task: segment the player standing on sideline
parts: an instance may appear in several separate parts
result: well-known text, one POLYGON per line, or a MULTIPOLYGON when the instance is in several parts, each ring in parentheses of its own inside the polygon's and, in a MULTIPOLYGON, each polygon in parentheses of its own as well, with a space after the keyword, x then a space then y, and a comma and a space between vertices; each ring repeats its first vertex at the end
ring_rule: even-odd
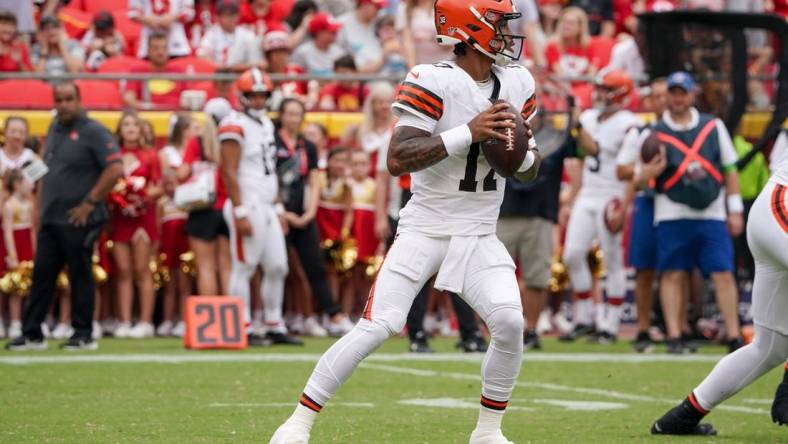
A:
POLYGON ((626 289, 626 278, 624 266, 622 244, 622 231, 625 215, 622 204, 627 184, 618 180, 616 172, 616 159, 628 130, 643 124, 637 116, 623 108, 633 88, 633 82, 627 73, 621 70, 612 70, 598 74, 594 95, 594 107, 583 112, 578 119, 577 130, 577 141, 579 147, 585 155, 581 189, 572 209, 567 229, 563 258, 569 272, 573 288, 577 298, 574 304, 574 316, 575 330, 562 339, 574 340, 578 336, 592 332, 596 323, 597 339, 601 344, 616 341, 620 320, 621 308, 626 289), (605 258, 607 307, 603 305, 598 306, 595 313, 591 296, 592 278, 587 259, 587 255, 595 238, 599 240, 605 258), (617 199, 619 207, 614 206, 617 199))
MULTIPOLYGON (((495 234, 498 214, 504 191, 504 183, 481 154, 480 142, 492 138, 507 140, 497 129, 515 127, 506 104, 490 105, 499 97, 521 111, 526 122, 536 111, 534 79, 526 68, 509 62, 519 59, 524 37, 510 34, 508 21, 520 17, 510 0, 436 0, 435 18, 439 44, 454 45, 456 60, 414 67, 401 85, 393 108, 399 117, 388 151, 388 167, 393 176, 411 172, 413 197, 402 210, 396 238, 374 284, 361 320, 350 332, 334 344, 319 361, 306 386, 294 413, 272 436, 271 444, 307 443, 316 415, 349 377, 361 360, 402 329, 414 298, 425 282, 437 273, 435 288, 456 292, 472 306, 490 328, 492 340, 482 365, 482 395, 478 423, 470 438, 470 444, 509 444, 501 431, 501 421, 520 369, 523 349, 523 314, 513 261, 495 234)), ((530 181, 538 170, 539 156, 535 150, 529 151, 516 176, 530 181)))
MULTIPOLYGON (((747 228, 747 239, 755 261, 755 274, 752 292, 752 308, 755 331, 754 341, 721 359, 707 377, 679 404, 654 423, 651 429, 652 434, 689 435, 713 435, 717 433, 712 425, 699 422, 712 409, 744 388, 765 373, 786 361, 788 357, 788 195, 788 138, 783 134, 775 145, 774 151, 784 152, 778 163, 772 165, 773 175, 768 184, 761 192, 752 207, 747 228)), ((772 407, 772 419, 779 424, 788 424, 788 365, 786 365, 783 381, 778 387, 772 407)))
POLYGON ((221 144, 221 161, 223 176, 229 199, 225 202, 224 213, 230 232, 232 268, 229 284, 229 294, 241 296, 244 302, 244 320, 250 327, 250 282, 259 264, 264 272, 261 289, 265 310, 265 321, 268 331, 265 338, 248 331, 249 345, 286 344, 303 345, 300 340, 288 336, 282 314, 285 279, 288 273, 287 254, 283 231, 287 225, 283 218, 284 207, 276 202, 278 191, 278 180, 276 174, 276 162, 275 127, 267 115, 267 102, 272 90, 272 82, 259 68, 253 68, 244 72, 236 82, 243 110, 234 112, 222 120, 218 131, 221 144))

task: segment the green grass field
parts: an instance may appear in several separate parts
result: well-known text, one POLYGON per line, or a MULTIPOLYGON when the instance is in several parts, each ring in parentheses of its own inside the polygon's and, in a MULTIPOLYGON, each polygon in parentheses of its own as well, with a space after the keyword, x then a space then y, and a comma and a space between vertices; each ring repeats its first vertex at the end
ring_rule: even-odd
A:
MULTIPOLYGON (((334 340, 309 338, 305 347, 256 349, 239 352, 186 352, 177 340, 159 339, 143 341, 103 340, 99 352, 61 353, 51 342, 49 352, 31 353, 0 352, 0 443, 267 443, 272 432, 290 413, 318 356, 334 340)), ((674 442, 709 443, 788 443, 788 430, 772 424, 768 413, 776 386, 782 378, 782 369, 774 370, 708 416, 721 433, 712 439, 651 437, 648 432, 651 422, 689 392, 712 367, 724 349, 712 346, 686 358, 669 357, 661 350, 651 355, 631 355, 627 342, 605 348, 581 343, 568 345, 546 340, 544 353, 528 353, 503 427, 507 437, 517 443, 651 443, 674 442)), ((481 356, 455 353, 451 339, 437 339, 432 344, 440 353, 427 357, 404 353, 406 341, 395 337, 369 358, 322 412, 312 432, 312 443, 466 443, 476 419, 480 386, 478 379, 481 356)))

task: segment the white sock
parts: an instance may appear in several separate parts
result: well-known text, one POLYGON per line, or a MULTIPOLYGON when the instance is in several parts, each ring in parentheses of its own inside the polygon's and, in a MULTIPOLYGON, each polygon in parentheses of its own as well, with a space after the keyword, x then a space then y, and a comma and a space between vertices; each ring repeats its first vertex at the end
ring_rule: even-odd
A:
POLYGON ((594 319, 595 326, 597 331, 605 331, 607 326, 606 319, 606 308, 604 303, 597 303, 593 305, 594 319))
POLYGON ((299 403, 291 416, 287 421, 290 425, 293 425, 309 433, 310 432, 318 413, 315 411, 299 403))
POLYGON ((607 332, 615 336, 618 332, 619 328, 622 309, 622 305, 617 305, 607 304, 607 316, 606 320, 607 332))
POLYGON ((505 411, 497 411, 488 409, 484 407, 480 407, 478 420, 476 428, 477 430, 491 431, 500 430, 502 421, 505 411))

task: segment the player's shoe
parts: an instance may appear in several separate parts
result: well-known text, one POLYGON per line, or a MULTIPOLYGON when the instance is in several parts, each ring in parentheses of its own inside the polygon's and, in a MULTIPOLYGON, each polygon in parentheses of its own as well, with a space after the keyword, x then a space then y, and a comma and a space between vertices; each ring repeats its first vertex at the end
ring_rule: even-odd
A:
POLYGON ((617 342, 617 336, 613 334, 606 331, 602 331, 588 337, 589 342, 604 345, 609 345, 617 342))
POLYGON ((481 430, 476 429, 472 433, 470 437, 469 444, 515 444, 506 438, 502 433, 500 429, 491 431, 489 430, 481 430))
POLYGON ((248 346, 253 347, 268 347, 272 345, 272 341, 268 338, 262 335, 253 332, 247 334, 247 342, 248 346))
POLYGON ((270 331, 266 334, 266 338, 270 340, 272 344, 277 345, 295 345, 300 346, 304 345, 304 342, 297 338, 281 332, 270 331))
POLYGON ((775 394, 775 398, 772 405, 771 412, 772 420, 779 425, 788 425, 788 381, 785 380, 779 384, 775 394))
POLYGON ((667 350, 666 350, 668 354, 686 354, 688 351, 683 341, 679 338, 674 338, 672 339, 668 338, 666 342, 667 344, 667 350))
POLYGON ((423 331, 417 331, 413 336, 410 341, 409 347, 409 351, 415 353, 432 353, 435 351, 429 346, 426 335, 423 331))
POLYGON ((482 353, 486 352, 488 348, 488 344, 479 331, 476 331, 468 337, 460 340, 456 345, 456 348, 460 349, 467 353, 473 353, 478 352, 482 353))
POLYGON ((684 401, 669 411, 652 425, 651 430, 651 434, 674 435, 700 435, 705 436, 716 435, 717 431, 711 424, 699 422, 702 417, 686 398, 684 401))
POLYGON ((98 350, 98 343, 91 338, 72 338, 67 341, 61 344, 60 347, 62 350, 69 351, 91 351, 98 350))
POLYGON ((688 333, 682 333, 681 338, 682 343, 685 349, 690 353, 696 353, 699 347, 698 342, 694 339, 692 335, 688 333))
POLYGON ((638 333, 633 346, 635 351, 639 353, 651 353, 654 349, 654 345, 647 331, 642 331, 638 333))
POLYGON ((310 435, 308 431, 302 430, 304 429, 288 422, 284 422, 275 432, 268 444, 308 444, 310 435))
POLYGON ((588 335, 594 333, 594 329, 591 325, 577 324, 572 331, 559 337, 559 340, 565 342, 572 342, 576 340, 580 337, 588 335))
POLYGON ((39 339, 29 339, 24 336, 19 336, 6 343, 5 349, 11 351, 38 351, 47 350, 48 346, 46 339, 43 338, 39 339))
POLYGON ((524 347, 524 350, 528 350, 533 349, 538 350, 542 349, 539 335, 537 331, 531 330, 526 330, 524 333, 523 343, 524 347))

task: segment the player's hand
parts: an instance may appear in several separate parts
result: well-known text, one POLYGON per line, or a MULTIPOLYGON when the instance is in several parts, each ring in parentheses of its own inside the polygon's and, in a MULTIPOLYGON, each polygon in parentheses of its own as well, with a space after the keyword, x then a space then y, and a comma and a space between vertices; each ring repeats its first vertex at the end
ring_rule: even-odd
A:
POLYGON ((737 237, 741 235, 744 229, 744 221, 742 213, 732 213, 727 216, 727 224, 729 232, 732 237, 737 237))
POLYGON ((641 167, 641 175, 640 180, 646 182, 647 182, 658 177, 663 173, 667 166, 667 157, 665 145, 661 145, 658 153, 647 163, 643 163, 641 167))
POLYGON ((71 224, 77 227, 82 227, 87 224, 87 220, 94 209, 94 205, 86 200, 81 203, 68 211, 68 219, 71 224))
POLYGON ((507 136, 497 131, 498 128, 515 128, 516 126, 513 120, 516 116, 510 112, 505 112, 509 106, 507 103, 503 102, 494 105, 479 114, 471 120, 468 124, 472 137, 472 142, 479 142, 493 138, 507 142, 507 136))
POLYGON ((248 219, 245 217, 243 218, 235 218, 235 225, 238 237, 253 237, 253 232, 252 227, 248 219))

